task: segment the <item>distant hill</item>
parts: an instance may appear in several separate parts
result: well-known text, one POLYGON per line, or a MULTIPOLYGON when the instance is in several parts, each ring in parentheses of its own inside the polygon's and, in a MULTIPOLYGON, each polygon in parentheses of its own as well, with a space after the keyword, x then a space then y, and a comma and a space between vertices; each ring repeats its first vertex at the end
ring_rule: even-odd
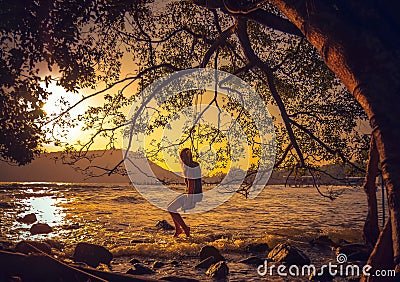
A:
MULTIPOLYGON (((129 177, 117 174, 106 175, 95 177, 90 177, 90 175, 82 173, 79 169, 85 168, 89 165, 111 169, 123 158, 121 150, 114 151, 89 151, 86 159, 79 161, 76 167, 67 164, 63 164, 61 160, 62 153, 58 152, 46 153, 42 155, 26 166, 13 166, 4 162, 0 162, 0 182, 65 182, 80 183, 84 182, 89 183, 130 183, 129 177), (90 163, 88 159, 94 159, 90 163)), ((171 183, 184 183, 182 178, 176 174, 161 167, 149 161, 150 167, 158 179, 171 183)), ((289 171, 274 171, 269 179, 268 184, 284 184, 287 178, 289 171)), ((345 177, 343 172, 336 166, 327 167, 331 173, 337 177, 345 177)), ((203 181, 209 183, 218 183, 225 175, 218 175, 216 176, 204 178, 203 181)), ((341 184, 324 176, 319 179, 319 183, 330 184, 341 184)), ((96 175, 102 174, 106 171, 94 167, 90 172, 96 175)), ((137 160, 136 165, 143 168, 143 160, 137 160)), ((288 184, 291 184, 292 179, 289 178, 288 184)))
MULTIPOLYGON (((76 167, 66 164, 61 161, 62 153, 58 152, 46 153, 37 158, 29 164, 25 166, 14 166, 4 162, 0 162, 0 182, 71 182, 80 183, 84 182, 89 183, 130 183, 129 177, 116 174, 91 177, 87 174, 81 172, 80 169, 86 168, 89 165, 102 167, 110 169, 114 167, 122 158, 122 153, 119 149, 114 151, 90 151, 88 154, 88 159, 84 159, 78 162, 76 167), (92 163, 87 160, 93 158, 92 163), (97 159, 93 157, 98 156, 97 159)), ((150 161, 150 166, 156 176, 161 180, 168 179, 168 181, 176 183, 183 183, 183 179, 174 173, 164 169, 150 161)), ((95 175, 101 175, 104 171, 93 167, 90 171, 95 175)))

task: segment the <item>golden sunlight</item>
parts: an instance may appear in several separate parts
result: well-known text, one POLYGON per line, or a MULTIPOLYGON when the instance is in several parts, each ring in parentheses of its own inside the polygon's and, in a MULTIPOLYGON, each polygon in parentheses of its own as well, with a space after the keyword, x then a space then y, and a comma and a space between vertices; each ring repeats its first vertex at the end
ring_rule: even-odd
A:
MULTIPOLYGON (((50 94, 47 101, 43 106, 43 109, 48 117, 56 117, 64 111, 69 107, 75 105, 81 98, 82 100, 82 95, 78 93, 67 92, 63 87, 59 86, 54 82, 53 82, 45 89, 52 94, 50 94)), ((82 138, 82 130, 81 132, 82 123, 79 123, 74 126, 68 126, 63 129, 68 130, 68 138, 62 138, 60 133, 60 129, 56 127, 54 133, 56 138, 60 138, 62 142, 66 142, 73 143, 82 138)), ((78 115, 84 114, 84 113, 88 106, 85 102, 79 104, 68 112, 72 119, 77 118, 78 115)))

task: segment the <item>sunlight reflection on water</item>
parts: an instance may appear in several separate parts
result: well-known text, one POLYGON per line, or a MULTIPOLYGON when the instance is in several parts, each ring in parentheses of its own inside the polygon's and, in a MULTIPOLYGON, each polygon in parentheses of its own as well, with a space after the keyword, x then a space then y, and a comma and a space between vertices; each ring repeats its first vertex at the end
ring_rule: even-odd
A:
POLYGON ((21 203, 22 205, 26 206, 27 210, 26 212, 27 214, 31 213, 35 213, 39 222, 46 223, 50 225, 55 223, 60 224, 65 216, 66 215, 62 208, 58 205, 62 202, 60 198, 55 198, 51 196, 45 196, 43 197, 31 197, 27 199, 22 200, 21 203))

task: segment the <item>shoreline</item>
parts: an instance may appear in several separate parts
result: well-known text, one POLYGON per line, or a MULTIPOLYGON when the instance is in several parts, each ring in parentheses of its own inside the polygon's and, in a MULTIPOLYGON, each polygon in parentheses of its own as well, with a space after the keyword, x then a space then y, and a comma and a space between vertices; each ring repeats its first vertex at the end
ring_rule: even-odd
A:
MULTIPOLYGON (((122 256, 113 254, 113 258, 108 264, 100 263, 98 267, 91 267, 84 263, 77 261, 62 250, 57 250, 54 245, 49 247, 51 248, 51 253, 44 256, 51 256, 60 262, 70 266, 88 270, 99 271, 98 275, 103 275, 102 272, 107 272, 115 274, 115 278, 121 276, 122 281, 143 281, 141 280, 128 280, 137 278, 144 279, 161 279, 164 277, 178 277, 182 279, 188 278, 195 279, 194 281, 202 281, 210 278, 206 273, 208 269, 199 269, 195 266, 200 263, 199 254, 189 256, 185 255, 168 257, 161 257, 132 255, 122 256), (150 274, 142 273, 136 273, 131 269, 137 264, 153 273, 150 274), (130 276, 125 277, 127 273, 132 273, 136 275, 132 277, 130 276)), ((257 274, 257 268, 263 260, 267 259, 269 253, 273 252, 275 248, 283 243, 288 243, 294 250, 298 250, 306 256, 312 264, 318 267, 329 262, 335 262, 337 248, 342 248, 346 246, 356 246, 353 252, 357 252, 357 249, 363 248, 361 244, 351 244, 347 242, 338 243, 333 241, 327 236, 321 236, 310 242, 303 242, 290 240, 280 240, 276 246, 269 246, 265 243, 261 243, 257 244, 251 243, 245 246, 243 250, 229 251, 222 251, 218 250, 225 259, 229 270, 228 278, 235 281, 235 279, 244 279, 247 281, 257 281, 263 277, 257 274), (243 263, 243 261, 250 259, 250 263, 243 263), (256 248, 267 248, 263 250, 256 248)), ((2 241, 0 244, 0 250, 18 254, 15 248, 16 243, 2 241)), ((25 256, 32 252, 39 253, 43 255, 43 251, 35 250, 25 250, 25 256)), ((366 263, 366 260, 356 260, 353 262, 361 265, 366 263)), ((308 277, 297 277, 298 281, 308 281, 308 277)), ((4 253, 0 253, 0 262, 4 264, 4 253)), ((268 277, 274 281, 280 281, 278 276, 268 277)), ((213 246, 207 243, 202 245, 202 249, 206 246, 213 246)), ((190 281, 188 280, 170 280, 173 281, 190 281)), ((45 241, 30 241, 33 242, 47 242, 45 241)), ((351 258, 351 252, 347 255, 351 258)), ((337 281, 348 281, 346 280, 334 280, 337 281)), ((109 280, 112 281, 121 281, 119 280, 109 280)), ((152 280, 142 280, 145 281, 154 281, 152 280)), ((281 263, 286 264, 283 260, 281 263)))

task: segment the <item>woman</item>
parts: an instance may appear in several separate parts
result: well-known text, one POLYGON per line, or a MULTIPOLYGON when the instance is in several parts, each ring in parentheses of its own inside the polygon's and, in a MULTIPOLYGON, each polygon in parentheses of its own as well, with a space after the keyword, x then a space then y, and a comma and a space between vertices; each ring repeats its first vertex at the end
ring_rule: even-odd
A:
POLYGON ((182 217, 177 211, 179 209, 183 210, 183 211, 194 208, 196 203, 202 200, 202 193, 201 172, 199 164, 192 159, 192 154, 189 148, 183 148, 180 153, 181 164, 183 169, 183 173, 185 180, 187 190, 187 194, 180 195, 173 201, 168 205, 168 210, 174 222, 175 228, 175 232, 174 237, 178 236, 183 232, 185 232, 186 236, 190 237, 190 229, 185 223, 182 217))

